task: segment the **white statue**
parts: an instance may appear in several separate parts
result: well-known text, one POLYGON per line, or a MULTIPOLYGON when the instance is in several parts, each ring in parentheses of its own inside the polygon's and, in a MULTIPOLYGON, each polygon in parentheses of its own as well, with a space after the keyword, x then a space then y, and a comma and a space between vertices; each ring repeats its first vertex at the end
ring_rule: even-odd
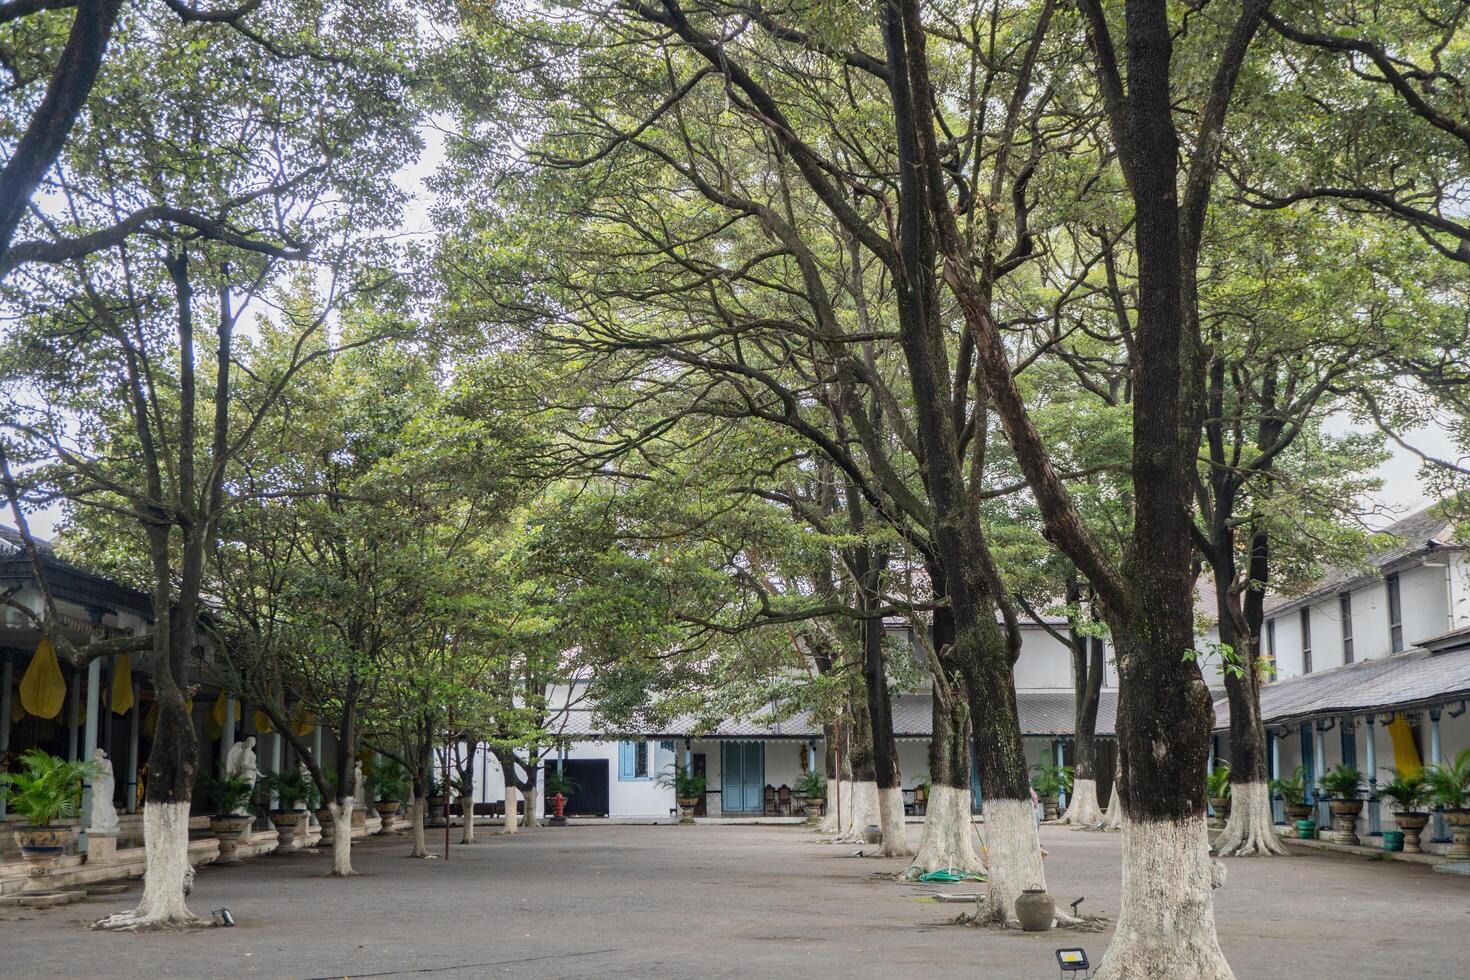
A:
MULTIPOLYGON (((254 747, 256 740, 254 736, 249 736, 231 746, 226 761, 226 776, 247 780, 253 789, 259 779, 259 770, 254 747)), ((234 811, 234 815, 246 816, 252 814, 248 802, 234 811)))
POLYGON ((86 832, 97 835, 112 835, 118 833, 119 823, 116 808, 113 803, 115 788, 115 778, 111 761, 103 748, 97 747, 94 751, 92 760, 95 768, 91 781, 92 797, 91 825, 86 832))
POLYGON ((365 783, 361 760, 355 760, 352 790, 353 797, 355 802, 360 804, 367 802, 367 797, 365 787, 365 783))

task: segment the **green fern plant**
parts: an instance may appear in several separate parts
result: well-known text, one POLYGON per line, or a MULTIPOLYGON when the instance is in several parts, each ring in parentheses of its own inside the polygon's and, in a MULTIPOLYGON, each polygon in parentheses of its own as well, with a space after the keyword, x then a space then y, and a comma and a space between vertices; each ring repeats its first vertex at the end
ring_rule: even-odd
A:
POLYGON ((1298 806, 1304 804, 1306 791, 1306 766, 1297 766, 1290 777, 1270 780, 1270 788, 1272 792, 1280 796, 1286 806, 1298 806))
POLYGON ((1052 765, 1036 765, 1037 774, 1032 780, 1032 786, 1040 797, 1056 797, 1062 792, 1070 792, 1073 784, 1073 767, 1052 765))
POLYGON ((74 818, 80 813, 83 782, 97 773, 97 767, 91 762, 69 762, 39 749, 31 749, 21 755, 22 772, 0 774, 0 787, 9 808, 22 815, 30 826, 47 827, 57 820, 74 818))
POLYGON ((411 780, 407 768, 395 759, 383 758, 377 761, 367 779, 370 793, 385 802, 402 802, 410 797, 411 790, 411 780))
POLYGON ((1344 764, 1340 764, 1322 775, 1319 783, 1326 794, 1342 800, 1357 799, 1363 780, 1363 774, 1354 767, 1344 764))
POLYGON ((1405 772, 1397 769, 1384 769, 1393 775, 1389 781, 1378 787, 1378 795, 1391 801, 1393 810, 1405 813, 1415 812, 1427 801, 1428 791, 1422 771, 1405 772))
POLYGON ((281 811, 301 809, 306 806, 315 806, 318 801, 318 793, 314 782, 310 776, 297 769, 289 769, 282 772, 267 774, 262 781, 270 793, 276 797, 281 811))
POLYGON ((1207 794, 1212 799, 1218 799, 1230 797, 1230 767, 1228 763, 1220 763, 1207 774, 1207 794))
POLYGON ((1450 762, 1429 765, 1424 771, 1424 780, 1428 790, 1428 797, 1435 804, 1445 809, 1458 809, 1463 807, 1467 793, 1470 788, 1470 749, 1464 749, 1450 762))

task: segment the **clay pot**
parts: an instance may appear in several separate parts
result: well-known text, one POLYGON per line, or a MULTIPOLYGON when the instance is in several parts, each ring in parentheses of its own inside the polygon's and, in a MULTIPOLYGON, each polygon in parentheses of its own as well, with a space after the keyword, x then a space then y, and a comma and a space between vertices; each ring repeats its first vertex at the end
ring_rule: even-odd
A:
POLYGON ((26 825, 15 830, 13 836, 27 865, 28 878, 21 890, 24 895, 50 894, 54 891, 52 875, 73 839, 73 830, 69 827, 36 826, 26 825))
POLYGON ((865 825, 864 832, 864 839, 866 843, 875 845, 882 843, 882 833, 880 825, 876 824, 865 825))
POLYGON ((680 813, 680 824, 694 825, 694 810, 698 803, 698 798, 685 798, 676 800, 680 813))
POLYGON ((1052 929, 1055 921, 1055 902, 1045 889, 1038 887, 1024 889, 1015 902, 1015 912, 1023 930, 1033 932, 1047 931, 1052 929))
POLYGON ((1457 808, 1444 810, 1443 815, 1449 827, 1453 843, 1446 853, 1446 857, 1455 860, 1470 860, 1470 809, 1457 808))
POLYGON ((221 866, 237 865, 242 863, 237 851, 238 843, 241 837, 249 830, 254 819, 251 815, 217 814, 210 818, 209 828, 211 833, 219 842, 219 856, 213 864, 221 866))
POLYGON ((1356 833, 1357 817, 1364 805, 1363 800, 1353 799, 1335 799, 1329 801, 1329 808, 1333 817, 1335 842, 1350 845, 1357 845, 1361 842, 1356 833))
POLYGON ((1040 796, 1039 801, 1043 808, 1043 819, 1046 821, 1053 821, 1058 819, 1059 815, 1059 797, 1055 796, 1040 796))
POLYGON ((821 797, 808 797, 806 801, 806 814, 808 822, 814 824, 820 822, 824 809, 825 799, 821 797))
POLYGON ((1422 853, 1420 834, 1429 821, 1430 815, 1426 812, 1405 811, 1394 814, 1395 821, 1398 827, 1404 834, 1403 853, 1422 853))
POLYGON ((277 853, 298 850, 302 847, 301 832, 307 817, 307 810, 274 811, 269 815, 278 835, 277 853))
POLYGON ((1214 826, 1223 827, 1227 821, 1229 816, 1231 805, 1231 797, 1209 797, 1209 802, 1214 811, 1214 815, 1211 821, 1214 826))
POLYGON ((376 810, 380 817, 385 823, 398 812, 401 806, 401 801, 379 801, 374 804, 376 810))

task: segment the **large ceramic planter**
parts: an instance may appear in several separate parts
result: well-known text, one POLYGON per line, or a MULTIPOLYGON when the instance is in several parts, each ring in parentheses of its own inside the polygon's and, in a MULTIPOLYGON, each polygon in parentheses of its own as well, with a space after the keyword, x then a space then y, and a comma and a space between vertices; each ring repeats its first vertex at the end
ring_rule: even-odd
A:
POLYGON ((446 796, 426 797, 427 808, 425 819, 426 823, 435 824, 444 819, 448 801, 446 796))
POLYGON ((820 822, 822 815, 825 800, 821 797, 808 797, 806 803, 806 815, 808 823, 815 824, 820 822))
POLYGON ((321 833, 316 846, 328 846, 333 839, 335 823, 330 809, 324 807, 314 811, 321 833))
POLYGON ((1430 816, 1427 812, 1410 812, 1397 812, 1393 816, 1398 827, 1404 834, 1403 853, 1422 853, 1420 835, 1427 824, 1430 816))
POLYGON ((223 814, 211 816, 209 826, 210 832, 219 841, 219 855, 214 863, 221 866, 236 865, 243 863, 237 852, 239 839, 249 830, 254 819, 252 815, 223 814))
POLYGON ((1334 841, 1341 844, 1356 845, 1361 843, 1356 833, 1357 818, 1364 805, 1363 800, 1353 799, 1334 799, 1329 801, 1329 808, 1332 814, 1334 827, 1334 841))
POLYGON ((680 824, 694 825, 694 811, 699 801, 697 797, 692 798, 681 798, 676 801, 678 805, 680 813, 680 824))
POLYGON ((22 894, 36 895, 49 894, 56 891, 53 875, 73 838, 73 830, 69 827, 34 826, 26 825, 15 830, 13 836, 28 867, 28 878, 21 890, 22 894))
POLYGON ((1446 853, 1447 857, 1454 860, 1470 860, 1470 809, 1444 809, 1443 815, 1450 829, 1452 840, 1451 846, 1446 853))
POLYGON ((1047 821, 1053 821, 1059 818, 1059 797, 1055 796, 1042 796, 1038 798, 1043 808, 1043 819, 1047 821))
POLYGON ((307 810, 274 811, 269 815, 278 835, 277 853, 300 850, 302 846, 302 833, 307 817, 307 810))
POLYGON ((1033 932, 1052 930, 1055 921, 1055 902, 1044 888, 1025 888, 1015 903, 1015 912, 1023 930, 1033 932))
POLYGON ((374 806, 381 819, 386 823, 398 812, 401 806, 401 802, 394 800, 383 800, 375 803, 374 806))
POLYGON ((1287 804, 1284 808, 1288 818, 1288 825, 1293 829, 1288 832, 1288 836, 1295 836, 1301 839, 1303 835, 1295 829, 1300 821, 1308 820, 1314 818, 1314 808, 1309 803, 1287 804))
POLYGON ((1230 796, 1210 798, 1209 802, 1214 811, 1214 817, 1212 823, 1216 828, 1223 828, 1228 820, 1231 806, 1230 796))

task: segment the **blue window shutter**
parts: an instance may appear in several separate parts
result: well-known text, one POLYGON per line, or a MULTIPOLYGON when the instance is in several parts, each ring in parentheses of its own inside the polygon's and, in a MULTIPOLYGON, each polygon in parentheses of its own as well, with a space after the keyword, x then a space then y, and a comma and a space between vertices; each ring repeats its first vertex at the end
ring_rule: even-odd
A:
POLYGON ((634 768, 633 745, 629 742, 619 742, 619 780, 628 780, 634 778, 634 768))

